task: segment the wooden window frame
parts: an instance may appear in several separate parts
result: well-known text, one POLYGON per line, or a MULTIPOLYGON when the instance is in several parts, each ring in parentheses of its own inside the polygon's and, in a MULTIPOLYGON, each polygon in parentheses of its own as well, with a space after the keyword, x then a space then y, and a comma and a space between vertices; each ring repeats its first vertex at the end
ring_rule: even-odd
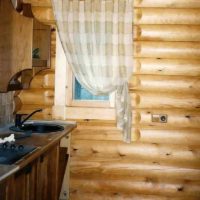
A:
POLYGON ((70 67, 68 65, 67 75, 68 73, 67 88, 67 92, 66 105, 70 107, 84 107, 101 108, 114 108, 114 94, 113 92, 110 96, 109 94, 109 100, 77 100, 73 99, 73 92, 74 78, 75 78, 70 67))

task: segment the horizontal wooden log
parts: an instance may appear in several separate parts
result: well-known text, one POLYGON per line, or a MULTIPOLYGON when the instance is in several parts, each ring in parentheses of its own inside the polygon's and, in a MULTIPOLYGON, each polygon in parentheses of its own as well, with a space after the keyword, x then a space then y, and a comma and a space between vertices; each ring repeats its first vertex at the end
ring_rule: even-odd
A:
POLYGON ((28 110, 26 111, 31 110, 36 110, 41 108, 42 105, 43 109, 52 109, 52 108, 51 104, 50 106, 46 105, 34 104, 24 104, 21 106, 21 110, 28 110))
POLYGON ((53 12, 52 8, 46 7, 32 7, 32 11, 36 19, 41 22, 45 24, 52 25, 56 24, 55 23, 55 21, 53 12))
MULTIPOLYGON (((56 31, 52 31, 51 34, 51 43, 53 43, 53 45, 56 41, 56 31)), ((52 28, 57 29, 55 28, 57 27, 52 25, 52 28)))
POLYGON ((29 104, 43 105, 47 105, 49 106, 54 104, 54 90, 50 89, 28 89, 30 90, 25 90, 20 93, 19 95, 20 101, 21 99, 22 104, 29 104))
POLYGON ((89 157, 97 157, 104 158, 102 157, 119 159, 118 161, 125 159, 129 159, 130 162, 132 162, 131 159, 138 159, 151 161, 156 162, 161 162, 166 163, 170 166, 183 166, 187 167, 196 168, 200 167, 200 161, 199 163, 200 155, 200 147, 198 146, 173 145, 167 144, 161 144, 153 143, 151 144, 147 143, 135 142, 130 145, 125 143, 121 141, 93 141, 81 140, 77 140, 72 142, 71 147, 72 149, 71 154, 72 156, 89 157))
MULTIPOLYGON (((196 129, 180 130, 182 129, 176 130, 169 130, 171 129, 166 130, 164 129, 158 130, 151 128, 140 127, 142 128, 138 129, 132 128, 132 132, 139 131, 140 135, 140 137, 139 141, 142 142, 151 143, 170 144, 195 145, 199 145, 200 143, 200 129, 196 129)), ((86 128, 80 127, 73 131, 72 134, 72 141, 75 140, 106 140, 117 141, 115 140, 122 141, 123 137, 120 131, 115 127, 112 128, 114 129, 100 129, 97 125, 96 127, 90 128, 86 128)))
POLYGON ((181 109, 200 110, 200 95, 198 94, 185 94, 184 91, 180 91, 177 93, 166 93, 168 92, 164 90, 161 92, 152 92, 152 93, 144 91, 145 92, 141 92, 137 91, 136 93, 131 93, 132 103, 132 107, 135 108, 148 108, 167 109, 179 108, 181 109))
POLYGON ((191 111, 180 109, 136 109, 133 113, 133 121, 134 127, 138 128, 140 127, 147 126, 156 129, 156 128, 161 129, 161 128, 168 129, 175 129, 182 128, 180 129, 187 128, 195 128, 199 129, 200 128, 199 123, 200 125, 200 113, 197 111, 191 111), (152 121, 152 115, 167 115, 167 123, 163 123, 155 122, 152 121))
POLYGON ((200 26, 184 25, 137 25, 139 26, 134 26, 133 30, 134 36, 133 40, 148 41, 183 41, 187 42, 191 41, 200 41, 200 33, 199 35, 200 30, 200 26))
POLYGON ((140 41, 142 42, 136 41, 138 42, 134 42, 134 57, 136 58, 140 57, 145 58, 155 58, 184 59, 199 59, 200 57, 200 43, 194 42, 160 42, 140 41))
POLYGON ((156 7, 173 8, 200 8, 200 2, 197 0, 169 0, 165 1, 161 0, 134 0, 134 7, 156 7))
POLYGON ((156 75, 176 75, 181 76, 179 75, 188 76, 200 76, 200 60, 191 60, 177 59, 164 59, 144 58, 134 58, 134 66, 133 68, 134 74, 146 74, 151 75, 149 74, 156 75))
POLYGON ((52 7, 51 0, 23 0, 23 3, 28 3, 32 5, 32 6, 43 7, 52 7))
POLYGON ((83 191, 83 192, 71 189, 70 195, 70 199, 75 200, 113 200, 134 200, 196 200, 196 197, 166 197, 157 195, 151 195, 133 194, 125 194, 117 192, 104 193, 100 192, 87 192, 83 191))
MULTIPOLYGON (((102 179, 100 180, 109 179, 116 179, 126 181, 126 180, 131 181, 144 181, 148 180, 152 182, 153 183, 171 183, 180 184, 189 183, 197 185, 200 185, 200 170, 194 169, 187 169, 164 167, 160 167, 160 169, 156 168, 152 168, 154 167, 151 165, 145 167, 147 168, 121 168, 117 166, 119 165, 113 166, 107 166, 102 162, 103 163, 100 162, 98 166, 97 164, 96 166, 94 162, 84 162, 84 160, 79 157, 79 160, 75 159, 72 159, 71 165, 70 176, 73 180, 73 178, 78 179, 78 178, 83 179, 91 179, 89 178, 96 179, 102 179)), ((139 162, 138 165, 140 164, 139 162)))
POLYGON ((44 76, 50 74, 55 74, 55 69, 48 69, 50 68, 43 70, 36 74, 37 75, 43 75, 44 76))
POLYGON ((41 74, 42 75, 38 74, 32 79, 30 86, 30 88, 40 89, 41 88, 48 88, 53 89, 55 84, 54 81, 55 83, 55 75, 54 73, 50 73, 45 75, 41 74))
POLYGON ((155 130, 141 129, 140 132, 140 140, 141 142, 152 143, 152 142, 159 143, 171 144, 175 144, 180 145, 178 144, 187 145, 199 145, 200 143, 200 129, 179 130, 155 130))
POLYGON ((196 25, 200 25, 200 9, 181 9, 163 8, 135 8, 134 13, 134 24, 183 24, 196 25))
POLYGON ((134 92, 138 91, 138 90, 142 91, 155 92, 174 92, 177 94, 188 95, 196 93, 199 94, 200 92, 200 77, 179 76, 168 76, 148 75, 133 75, 129 81, 129 89, 134 92))
POLYGON ((87 180, 89 179, 80 179, 76 178, 78 179, 71 179, 71 188, 74 190, 82 191, 87 192, 103 192, 101 193, 107 192, 132 194, 137 193, 135 194, 150 195, 158 195, 172 197, 186 197, 190 198, 190 197, 198 199, 200 196, 200 186, 195 185, 177 184, 172 184, 152 183, 151 181, 147 180, 143 182, 141 181, 136 182, 130 181, 126 181, 114 179, 107 179, 103 180, 93 179, 87 180))
POLYGON ((112 165, 100 161, 98 164, 96 162, 92 161, 87 162, 87 159, 85 162, 82 158, 78 157, 76 158, 72 158, 72 162, 70 164, 71 168, 70 172, 72 177, 79 178, 77 177, 84 178, 95 178, 102 179, 113 178, 126 180, 139 181, 144 181, 149 179, 155 182, 172 183, 182 183, 186 182, 200 185, 199 184, 200 176, 200 170, 196 169, 171 168, 166 166, 155 167, 153 164, 149 163, 148 165, 144 165, 140 162, 134 161, 135 166, 129 166, 128 168, 124 166, 118 166, 116 162, 112 165))
POLYGON ((50 65, 51 69, 55 69, 55 64, 56 66, 55 61, 56 63, 55 59, 56 60, 55 56, 51 56, 50 63, 50 65))
POLYGON ((112 169, 114 171, 118 169, 125 170, 139 170, 143 169, 152 171, 150 170, 179 169, 181 170, 186 169, 195 170, 199 170, 199 168, 195 167, 181 166, 180 164, 176 165, 172 165, 168 163, 161 161, 143 159, 131 158, 133 159, 125 158, 115 158, 108 156, 103 157, 93 156, 90 157, 86 156, 76 156, 72 155, 71 158, 71 167, 75 170, 80 168, 78 167, 84 168, 85 171, 85 168, 92 168, 90 169, 97 168, 104 168, 105 170, 112 169))
POLYGON ((77 120, 78 125, 85 126, 101 126, 103 122, 104 125, 106 125, 106 127, 113 127, 113 124, 115 124, 115 121, 113 120, 94 120, 96 119, 90 120, 84 120, 78 119, 80 120, 77 120))
POLYGON ((17 113, 28 114, 29 114, 35 110, 38 109, 42 109, 42 112, 36 113, 33 117, 32 115, 31 119, 39 119, 48 120, 52 120, 52 107, 41 105, 27 105, 23 104, 20 108, 20 109, 17 110, 17 113))
POLYGON ((82 107, 80 110, 80 107, 65 107, 65 113, 66 119, 93 119, 111 120, 115 120, 115 110, 112 108, 92 108, 92 109, 89 107, 82 107))

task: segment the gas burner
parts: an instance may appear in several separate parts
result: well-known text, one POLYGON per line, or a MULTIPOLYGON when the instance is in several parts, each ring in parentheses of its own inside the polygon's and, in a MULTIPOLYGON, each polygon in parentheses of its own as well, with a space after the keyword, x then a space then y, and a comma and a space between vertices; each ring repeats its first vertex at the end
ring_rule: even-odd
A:
POLYGON ((4 143, 1 145, 0 146, 0 150, 2 149, 5 150, 9 150, 7 149, 13 150, 17 150, 22 151, 24 149, 24 145, 21 144, 17 145, 15 143, 11 143, 8 142, 4 143))
POLYGON ((18 144, 6 142, 6 143, 0 145, 0 164, 12 164, 19 160, 20 159, 27 154, 31 152, 37 148, 35 146, 27 145, 18 144))

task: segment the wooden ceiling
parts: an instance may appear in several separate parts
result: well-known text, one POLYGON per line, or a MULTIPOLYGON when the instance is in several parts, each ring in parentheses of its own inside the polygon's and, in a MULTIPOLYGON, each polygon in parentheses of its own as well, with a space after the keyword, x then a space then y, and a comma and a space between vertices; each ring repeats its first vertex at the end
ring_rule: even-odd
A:
POLYGON ((52 7, 51 0, 23 0, 23 3, 28 3, 32 5, 32 11, 36 19, 40 20, 38 21, 45 23, 43 24, 47 24, 54 25, 55 23, 55 21, 52 7))

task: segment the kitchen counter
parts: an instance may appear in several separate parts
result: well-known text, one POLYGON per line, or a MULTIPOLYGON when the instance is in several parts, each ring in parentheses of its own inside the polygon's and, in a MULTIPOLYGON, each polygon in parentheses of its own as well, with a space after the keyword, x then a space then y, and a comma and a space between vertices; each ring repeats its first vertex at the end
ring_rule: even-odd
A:
MULTIPOLYGON (((31 122, 49 123, 53 123, 61 125, 65 128, 64 129, 63 131, 47 133, 32 133, 30 137, 23 138, 15 140, 15 144, 29 145, 33 145, 37 147, 35 150, 30 153, 29 153, 12 165, 0 165, 0 181, 4 180, 4 179, 13 174, 27 165, 37 158, 46 151, 56 144, 59 143, 62 138, 67 136, 76 126, 76 123, 72 122, 52 121, 33 121, 31 122)), ((0 129, 0 138, 5 135, 14 133, 19 135, 21 133, 17 133, 9 130, 10 125, 0 129)))
POLYGON ((16 172, 20 169, 20 167, 16 165, 1 165, 0 163, 0 181, 4 180, 6 178, 16 172))

